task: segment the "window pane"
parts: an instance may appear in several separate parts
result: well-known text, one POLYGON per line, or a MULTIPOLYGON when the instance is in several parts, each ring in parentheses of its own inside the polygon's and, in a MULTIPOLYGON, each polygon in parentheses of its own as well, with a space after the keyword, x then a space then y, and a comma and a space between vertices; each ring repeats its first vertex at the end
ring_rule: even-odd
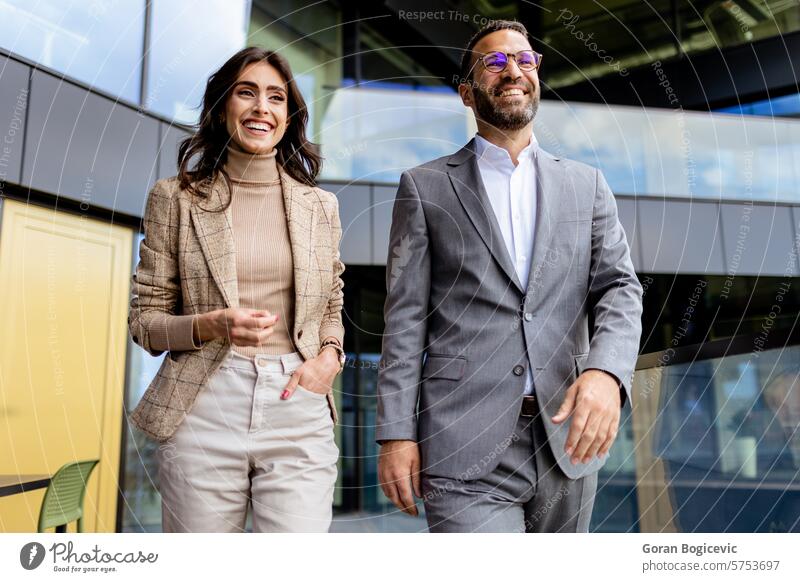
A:
MULTIPOLYGON (((161 502, 158 490, 158 470, 155 455, 158 444, 143 433, 129 426, 130 431, 126 438, 125 465, 123 489, 126 502, 122 508, 122 532, 161 532, 161 502)), ((128 393, 125 405, 126 417, 130 416, 157 372, 166 355, 154 357, 132 342, 129 335, 128 340, 128 393)), ((139 247, 144 236, 137 233, 132 265, 137 265, 139 261, 139 247)))
POLYGON ((0 0, 0 43, 3 48, 83 82, 132 102, 138 103, 141 83, 141 59, 144 32, 145 0, 94 1, 90 0, 41 0, 34 3, 24 0, 0 0))
POLYGON ((330 98, 330 87, 340 87, 342 80, 341 24, 339 11, 331 5, 315 3, 300 7, 297 0, 264 0, 254 2, 249 27, 248 45, 277 50, 290 64, 296 82, 306 102, 309 118, 306 135, 313 142, 318 142, 321 118, 330 98))
POLYGON ((206 82, 209 75, 237 51, 244 47, 250 0, 210 0, 200 3, 183 0, 153 0, 145 108, 183 123, 195 123, 199 116, 199 111, 206 82))
MULTIPOLYGON (((757 342, 751 352, 636 371, 634 389, 639 403, 634 412, 634 439, 636 443, 637 487, 642 531, 725 532, 796 532, 800 527, 800 490, 797 479, 800 469, 800 389, 800 346, 794 345, 760 351, 757 342)), ((756 334, 755 341, 763 340, 756 334)))

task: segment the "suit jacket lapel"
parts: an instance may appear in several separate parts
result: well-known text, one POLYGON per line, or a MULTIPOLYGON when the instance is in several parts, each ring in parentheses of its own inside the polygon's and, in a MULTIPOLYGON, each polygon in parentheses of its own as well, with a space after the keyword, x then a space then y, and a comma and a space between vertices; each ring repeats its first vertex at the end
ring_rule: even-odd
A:
POLYGON ((309 279, 313 262, 312 256, 314 251, 314 230, 316 219, 316 208, 313 202, 312 188, 294 179, 279 165, 279 172, 281 180, 284 203, 292 251, 295 297, 294 338, 299 330, 299 323, 306 320, 305 305, 305 297, 308 293, 309 279))
MULTIPOLYGON (((303 310, 305 305, 303 298, 307 291, 312 260, 315 218, 315 206, 310 198, 311 188, 293 179, 279 165, 279 172, 292 253, 295 294, 295 322, 304 320, 306 313, 300 313, 298 318, 298 310, 303 310)), ((232 225, 232 211, 230 205, 222 212, 210 212, 192 204, 190 213, 207 264, 214 280, 221 292, 228 307, 239 307, 235 244, 232 225)), ((224 180, 220 175, 205 189, 209 197, 201 202, 202 208, 215 209, 220 208, 228 202, 228 191, 224 180)))
POLYGON ((239 307, 236 267, 235 245, 232 227, 232 211, 230 205, 223 211, 212 211, 224 206, 228 200, 228 191, 223 177, 219 176, 209 185, 203 188, 208 194, 207 199, 192 204, 190 210, 191 217, 208 267, 217 286, 220 290, 228 307, 239 307))
POLYGON ((451 157, 447 164, 452 167, 448 172, 450 180, 461 203, 488 249, 508 278, 523 292, 523 287, 518 277, 511 258, 508 253, 496 216, 486 193, 479 170, 475 153, 475 142, 474 137, 467 145, 451 157))
POLYGON ((555 250, 551 248, 551 241, 555 233, 555 227, 554 216, 564 183, 564 165, 560 163, 560 159, 549 155, 537 146, 535 169, 537 188, 536 224, 535 228, 532 259, 527 288, 528 292, 535 293, 536 289, 540 286, 539 281, 548 271, 548 264, 553 264, 558 258, 555 250))

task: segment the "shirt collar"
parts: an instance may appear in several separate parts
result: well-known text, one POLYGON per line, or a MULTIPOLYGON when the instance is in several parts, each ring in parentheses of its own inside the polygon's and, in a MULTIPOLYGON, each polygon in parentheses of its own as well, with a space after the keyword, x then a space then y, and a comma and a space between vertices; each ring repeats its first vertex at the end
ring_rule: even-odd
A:
MULTIPOLYGON (((481 159, 498 159, 511 161, 510 156, 506 150, 490 142, 478 134, 475 137, 476 155, 481 159)), ((532 159, 536 157, 536 151, 538 148, 538 142, 535 135, 532 132, 529 144, 520 152, 519 159, 532 159)))

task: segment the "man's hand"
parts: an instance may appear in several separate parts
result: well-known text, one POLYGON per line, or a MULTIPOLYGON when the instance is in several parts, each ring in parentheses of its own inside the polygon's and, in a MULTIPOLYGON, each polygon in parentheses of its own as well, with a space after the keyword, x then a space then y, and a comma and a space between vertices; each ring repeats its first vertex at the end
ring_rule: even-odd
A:
POLYGON ((418 516, 414 495, 422 498, 420 482, 420 456, 418 444, 414 441, 408 440, 396 440, 384 443, 381 447, 379 459, 378 474, 380 484, 384 493, 393 503, 397 507, 409 515, 418 516))
POLYGON ((573 418, 564 450, 571 458, 573 464, 580 462, 586 463, 597 454, 599 458, 606 454, 615 440, 619 426, 621 402, 619 384, 613 376, 601 370, 587 368, 568 389, 564 400, 556 415, 551 418, 553 422, 559 424, 563 422, 572 414, 573 418))

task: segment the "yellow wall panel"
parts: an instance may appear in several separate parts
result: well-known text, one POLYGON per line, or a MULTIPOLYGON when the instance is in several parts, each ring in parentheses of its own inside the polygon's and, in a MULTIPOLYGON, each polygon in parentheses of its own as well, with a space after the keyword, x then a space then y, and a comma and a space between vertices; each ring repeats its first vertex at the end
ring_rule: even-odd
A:
MULTIPOLYGON (((0 474, 53 473, 63 464, 76 460, 101 459, 90 480, 84 505, 86 531, 114 532, 117 500, 127 337, 127 310, 133 233, 130 229, 87 218, 5 199, 2 206, 2 225, 0 232, 0 422, 0 474)), ((0 498, 0 529, 5 532, 35 531, 44 490, 0 498)))

